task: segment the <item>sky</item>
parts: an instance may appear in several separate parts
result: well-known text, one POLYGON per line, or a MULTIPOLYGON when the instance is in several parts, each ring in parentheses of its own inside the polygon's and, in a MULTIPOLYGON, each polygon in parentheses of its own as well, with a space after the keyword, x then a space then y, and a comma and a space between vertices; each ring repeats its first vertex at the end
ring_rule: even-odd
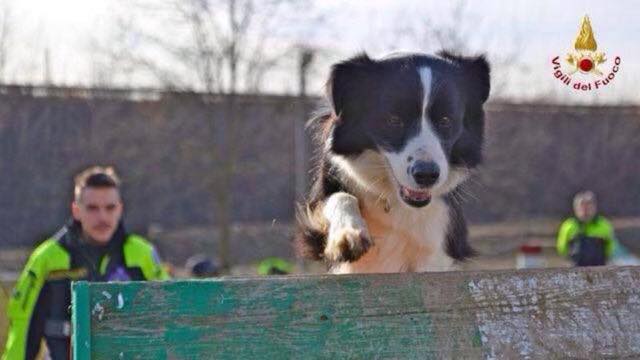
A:
MULTIPOLYGON (((640 77, 640 24, 637 20, 637 4, 632 1, 609 2, 580 0, 566 0, 561 2, 547 1, 468 1, 464 7, 462 25, 454 27, 468 38, 471 52, 489 54, 491 59, 499 59, 493 68, 498 80, 501 96, 527 100, 542 98, 558 101, 584 103, 640 103, 640 93, 636 90, 640 77), (562 58, 571 50, 581 19, 584 14, 589 14, 600 50, 610 59, 600 67, 605 73, 609 72, 614 57, 619 55, 622 61, 615 80, 601 90, 585 92, 572 90, 553 77, 552 58, 558 55, 562 58), (516 56, 517 66, 509 62, 501 63, 504 59, 516 56)), ((97 39, 104 41, 111 26, 117 0, 0 0, 0 4, 11 12, 13 34, 5 77, 6 81, 16 83, 41 83, 45 78, 45 53, 48 53, 51 82, 61 85, 89 85, 92 71, 91 44, 97 39)), ((421 51, 436 51, 439 44, 407 33, 420 30, 422 22, 431 26, 450 26, 455 2, 412 0, 316 0, 313 6, 325 15, 323 25, 310 34, 300 30, 300 41, 310 42, 328 54, 315 64, 310 91, 319 93, 330 64, 359 51, 366 51, 375 57, 394 50, 421 51)), ((297 79, 286 72, 278 75, 267 90, 293 92, 297 79)), ((144 15, 135 21, 146 22, 144 15)), ((148 85, 141 79, 137 85, 148 85)))

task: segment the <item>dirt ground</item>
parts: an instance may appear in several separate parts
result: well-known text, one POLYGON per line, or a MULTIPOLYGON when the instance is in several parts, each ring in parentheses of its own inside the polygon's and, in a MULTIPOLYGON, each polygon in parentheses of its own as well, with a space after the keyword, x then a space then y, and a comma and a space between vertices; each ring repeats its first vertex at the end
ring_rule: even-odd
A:
MULTIPOLYGON (((480 255, 462 265, 463 269, 473 270, 515 268, 520 246, 527 243, 536 243, 544 249, 542 256, 544 260, 541 264, 546 267, 569 266, 568 262, 556 255, 554 250, 555 236, 560 221, 555 219, 532 219, 532 220, 475 225, 470 226, 470 242, 480 255)), ((230 242, 230 262, 235 265, 231 272, 235 274, 255 274, 254 267, 261 259, 272 256, 287 258, 293 258, 291 242, 292 224, 269 222, 264 223, 236 224, 232 227, 232 238, 230 242)), ((164 260, 180 271, 188 257, 195 254, 205 254, 215 259, 219 244, 218 231, 215 227, 190 227, 179 229, 155 229, 145 235, 156 244, 164 260)), ((28 248, 0 248, 0 279, 10 280, 16 277, 23 266, 32 249, 28 248)), ((640 255, 640 218, 618 218, 612 219, 618 239, 634 254, 640 255)), ((323 266, 307 265, 305 269, 324 271, 323 266)))

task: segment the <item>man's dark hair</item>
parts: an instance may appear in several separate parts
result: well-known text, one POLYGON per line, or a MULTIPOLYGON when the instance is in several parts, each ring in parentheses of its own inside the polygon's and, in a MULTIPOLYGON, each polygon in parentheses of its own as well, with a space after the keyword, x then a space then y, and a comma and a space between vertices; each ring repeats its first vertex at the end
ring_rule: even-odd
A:
POLYGON ((113 167, 108 167, 94 166, 84 170, 74 177, 74 197, 75 201, 79 201, 83 190, 86 188, 113 188, 120 189, 120 180, 113 167))

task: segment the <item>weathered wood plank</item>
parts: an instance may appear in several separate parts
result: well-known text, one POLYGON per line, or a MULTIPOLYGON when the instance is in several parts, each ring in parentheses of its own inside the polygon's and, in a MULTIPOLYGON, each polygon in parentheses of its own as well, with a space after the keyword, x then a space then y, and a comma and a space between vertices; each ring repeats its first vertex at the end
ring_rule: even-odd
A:
POLYGON ((155 283, 74 284, 74 293, 88 288, 89 301, 86 305, 74 303, 74 312, 90 311, 91 334, 76 333, 75 337, 90 336, 91 359, 101 359, 310 358, 545 358, 568 358, 640 357, 640 268, 608 268, 444 273, 243 278, 155 283))

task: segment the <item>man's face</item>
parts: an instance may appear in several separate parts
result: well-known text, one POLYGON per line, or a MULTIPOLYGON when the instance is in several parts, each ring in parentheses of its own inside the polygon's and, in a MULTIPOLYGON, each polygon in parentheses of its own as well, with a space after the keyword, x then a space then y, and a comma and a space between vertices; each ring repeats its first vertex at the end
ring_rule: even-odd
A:
POLYGON ((122 215, 123 207, 120 197, 119 191, 115 188, 92 188, 88 187, 83 190, 79 199, 72 203, 72 213, 75 220, 79 221, 85 234, 98 243, 103 244, 108 243, 117 228, 119 222, 122 215))
POLYGON ((578 203, 574 210, 577 218, 582 221, 589 221, 595 216, 597 209, 596 205, 594 201, 585 200, 578 203))

